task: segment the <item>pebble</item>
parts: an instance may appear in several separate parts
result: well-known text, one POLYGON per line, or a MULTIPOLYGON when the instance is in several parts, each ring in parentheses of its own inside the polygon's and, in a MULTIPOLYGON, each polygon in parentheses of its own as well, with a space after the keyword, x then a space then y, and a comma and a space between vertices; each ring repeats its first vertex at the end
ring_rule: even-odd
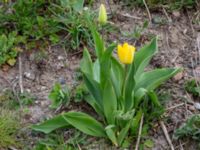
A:
POLYGON ((200 110, 200 103, 194 103, 194 107, 198 110, 200 110))
POLYGON ((87 11, 88 9, 88 7, 84 7, 84 11, 87 11))
POLYGON ((62 56, 58 56, 58 60, 64 60, 64 57, 62 56))
POLYGON ((26 78, 30 80, 34 80, 35 79, 35 75, 33 73, 29 72, 24 72, 25 79, 26 78))
POLYGON ((173 11, 172 14, 176 17, 180 17, 180 12, 178 11, 173 11))
POLYGON ((39 104, 39 101, 37 100, 36 99, 35 104, 39 104))
POLYGON ((57 63, 56 68, 58 70, 62 69, 63 67, 64 69, 64 64, 62 63, 57 63))
POLYGON ((31 93, 31 89, 27 89, 25 90, 29 93, 31 93))
POLYGON ((47 108, 47 105, 48 107, 51 103, 51 101, 47 100, 43 101, 42 102, 41 100, 40 105, 42 108, 47 108))
POLYGON ((190 106, 187 108, 191 111, 195 111, 196 110, 194 106, 190 106))
POLYGON ((173 77, 175 81, 178 81, 182 79, 183 78, 183 74, 184 73, 180 72, 173 77))
POLYGON ((41 89, 42 90, 46 90, 48 88, 45 86, 41 86, 40 90, 41 89))
POLYGON ((61 84, 65 84, 66 82, 65 78, 64 77, 60 77, 59 80, 60 85, 61 84))

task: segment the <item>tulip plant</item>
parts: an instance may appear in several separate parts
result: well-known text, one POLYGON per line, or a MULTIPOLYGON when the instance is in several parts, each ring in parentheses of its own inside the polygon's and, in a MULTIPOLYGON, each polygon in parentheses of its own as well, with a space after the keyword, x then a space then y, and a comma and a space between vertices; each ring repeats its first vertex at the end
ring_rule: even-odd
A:
POLYGON ((111 44, 106 48, 103 40, 97 31, 91 26, 92 34, 94 39, 95 47, 96 59, 92 60, 89 51, 85 48, 83 53, 83 57, 80 66, 81 70, 83 74, 84 82, 90 94, 85 100, 94 110, 99 117, 96 118, 86 113, 74 111, 66 112, 38 125, 34 125, 33 129, 47 133, 49 133, 58 128, 65 127, 69 128, 73 127, 81 131, 86 134, 97 137, 101 137, 109 139, 115 146, 121 146, 125 140, 132 136, 136 135, 139 124, 142 114, 147 117, 150 112, 148 110, 155 111, 151 108, 159 108, 160 104, 154 90, 156 88, 162 83, 180 71, 178 68, 165 68, 148 71, 144 71, 145 67, 149 64, 150 60, 157 51, 157 38, 155 38, 147 45, 136 51, 135 47, 125 43, 122 45, 111 44), (117 47, 118 58, 112 55, 117 47), (146 105, 143 103, 149 103, 146 105))

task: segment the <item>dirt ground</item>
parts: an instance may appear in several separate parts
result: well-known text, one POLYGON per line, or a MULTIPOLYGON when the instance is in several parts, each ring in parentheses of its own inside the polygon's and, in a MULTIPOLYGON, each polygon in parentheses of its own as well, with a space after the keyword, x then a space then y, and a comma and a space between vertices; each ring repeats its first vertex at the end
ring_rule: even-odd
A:
MULTIPOLYGON (((141 37, 137 42, 132 38, 123 36, 119 31, 107 36, 109 40, 114 40, 120 42, 128 41, 132 44, 136 44, 138 50, 141 45, 150 41, 152 35, 158 35, 159 53, 152 59, 150 68, 159 67, 182 67, 183 71, 178 74, 163 87, 160 89, 168 91, 171 95, 170 99, 165 103, 166 111, 164 118, 168 133, 172 136, 173 132, 177 128, 190 116, 195 113, 200 113, 200 110, 197 110, 191 102, 200 102, 200 99, 193 99, 184 89, 184 84, 186 80, 193 78, 199 79, 200 75, 200 26, 191 22, 196 16, 196 10, 187 10, 167 12, 165 9, 157 11, 151 11, 152 22, 144 32, 141 37)), ((21 71, 24 90, 30 93, 36 97, 33 105, 29 107, 29 115, 22 120, 26 123, 35 123, 39 122, 45 118, 49 118, 56 113, 49 108, 50 102, 48 99, 48 95, 55 82, 60 82, 65 83, 71 87, 73 87, 75 80, 75 75, 79 65, 81 54, 67 53, 62 47, 56 46, 51 46, 46 51, 46 56, 47 58, 39 62, 35 61, 36 52, 24 52, 21 56, 22 69, 21 71)), ((143 24, 144 20, 149 20, 148 15, 145 9, 137 8, 128 10, 118 5, 111 5, 112 11, 116 10, 116 14, 110 21, 111 23, 120 28, 121 31, 127 31, 130 32, 135 27, 143 24)), ((7 88, 11 88, 17 91, 20 89, 19 84, 20 73, 19 66, 19 60, 16 65, 6 71, 0 70, 0 92, 3 92, 7 88)), ((165 150, 170 149, 159 123, 156 123, 150 134, 155 143, 153 150, 165 150)), ((195 150, 195 144, 193 144, 189 141, 176 141, 172 140, 175 149, 195 150)), ((108 7, 109 12, 111 12, 108 7)))

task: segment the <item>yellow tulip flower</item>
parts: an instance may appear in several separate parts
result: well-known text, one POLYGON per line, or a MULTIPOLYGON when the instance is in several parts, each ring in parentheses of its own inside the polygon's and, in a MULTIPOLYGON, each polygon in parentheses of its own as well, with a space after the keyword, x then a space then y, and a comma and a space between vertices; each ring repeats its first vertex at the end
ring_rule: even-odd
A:
POLYGON ((101 4, 99 10, 99 15, 98 20, 101 24, 105 24, 107 21, 107 16, 106 9, 104 5, 105 4, 101 4))
POLYGON ((132 63, 134 58, 134 54, 136 49, 135 47, 128 44, 129 43, 124 43, 122 47, 122 45, 118 45, 118 56, 120 61, 125 64, 130 64, 132 63))

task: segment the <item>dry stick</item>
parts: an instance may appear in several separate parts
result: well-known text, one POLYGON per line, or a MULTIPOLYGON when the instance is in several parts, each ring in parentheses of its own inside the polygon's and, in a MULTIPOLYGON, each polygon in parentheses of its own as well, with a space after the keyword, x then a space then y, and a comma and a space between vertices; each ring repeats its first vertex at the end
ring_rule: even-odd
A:
POLYGON ((180 149, 180 150, 184 150, 183 145, 179 139, 179 143, 180 147, 179 145, 180 149))
POLYGON ((171 148, 171 150, 175 150, 170 138, 167 130, 165 125, 163 121, 159 121, 160 124, 165 136, 167 141, 171 148))
MULTIPOLYGON (((198 55, 199 58, 198 59, 199 62, 196 63, 199 64, 200 62, 200 33, 198 33, 196 41, 197 45, 198 55)), ((198 84, 198 86, 199 86, 199 85, 198 84)))
POLYGON ((141 119, 140 124, 139 131, 137 140, 135 150, 138 150, 139 148, 140 141, 142 129, 144 117, 144 115, 143 113, 141 119))
POLYGON ((150 23, 152 20, 152 18, 148 7, 145 0, 143 0, 143 2, 147 11, 149 18, 150 23))
POLYGON ((200 60, 200 33, 198 33, 196 43, 197 41, 197 46, 199 57, 199 62, 200 60))
POLYGON ((179 104, 178 104, 174 106, 170 107, 166 109, 167 111, 173 109, 184 105, 186 103, 181 103, 179 104))
POLYGON ((117 15, 121 15, 121 16, 133 19, 141 20, 142 18, 128 14, 129 13, 122 14, 124 13, 117 13, 117 15))
POLYGON ((79 144, 77 142, 78 148, 80 150, 82 150, 79 144))
POLYGON ((23 82, 22 71, 22 67, 21 54, 20 54, 18 59, 19 61, 19 80, 20 92, 23 93, 24 93, 23 82))
POLYGON ((191 58, 192 70, 195 80, 196 85, 199 86, 198 81, 197 83, 198 78, 195 71, 194 63, 193 58, 191 58))
POLYGON ((163 7, 163 11, 166 16, 168 20, 168 22, 172 22, 172 20, 167 13, 167 12, 163 6, 162 9, 163 7))
POLYGON ((112 17, 113 15, 113 13, 109 0, 106 0, 107 3, 111 12, 112 17))
POLYGON ((186 10, 188 17, 190 25, 192 30, 193 36, 195 35, 195 31, 193 27, 192 22, 189 15, 187 8, 186 10))

